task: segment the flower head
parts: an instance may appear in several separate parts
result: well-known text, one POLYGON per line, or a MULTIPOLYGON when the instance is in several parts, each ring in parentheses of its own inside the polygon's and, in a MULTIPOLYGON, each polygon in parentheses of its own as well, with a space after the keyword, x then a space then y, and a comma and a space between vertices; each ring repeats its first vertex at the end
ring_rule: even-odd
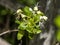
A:
POLYGON ((45 20, 49 19, 45 16, 43 16, 44 20, 45 20))
POLYGON ((45 16, 40 16, 41 21, 43 19, 46 21, 48 18, 45 16))
POLYGON ((37 11, 38 9, 37 5, 36 7, 35 5, 34 10, 37 11))
POLYGON ((22 18, 26 17, 26 15, 22 14, 21 13, 22 18))
POLYGON ((41 14, 41 11, 37 11, 37 14, 41 14))
POLYGON ((32 8, 29 8, 30 11, 33 11, 32 8))
POLYGON ((21 8, 20 10, 19 8, 16 13, 18 14, 22 12, 21 8))

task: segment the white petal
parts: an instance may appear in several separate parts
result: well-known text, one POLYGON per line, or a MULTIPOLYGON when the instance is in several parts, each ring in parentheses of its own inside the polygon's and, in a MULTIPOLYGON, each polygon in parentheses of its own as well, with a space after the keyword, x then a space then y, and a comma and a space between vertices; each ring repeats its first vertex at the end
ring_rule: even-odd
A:
POLYGON ((22 18, 26 17, 26 15, 22 14, 21 13, 22 18))
POLYGON ((49 19, 45 16, 42 17, 46 20, 49 19))
POLYGON ((33 11, 32 8, 29 8, 30 11, 33 11))
POLYGON ((18 14, 18 13, 22 12, 21 8, 20 10, 19 8, 16 13, 18 14))
POLYGON ((38 9, 37 5, 36 7, 35 5, 34 10, 37 11, 38 9))
POLYGON ((37 11, 37 14, 40 14, 41 12, 42 11, 37 11))
POLYGON ((40 19, 43 19, 43 16, 40 16, 40 19))

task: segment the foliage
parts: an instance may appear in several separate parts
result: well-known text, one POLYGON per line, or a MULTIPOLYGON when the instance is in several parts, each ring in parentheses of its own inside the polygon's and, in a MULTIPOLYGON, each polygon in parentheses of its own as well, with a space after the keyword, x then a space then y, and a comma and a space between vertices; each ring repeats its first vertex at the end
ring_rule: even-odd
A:
MULTIPOLYGON (((23 6, 27 5, 26 7, 23 8, 23 9, 18 9, 16 13, 17 13, 16 22, 18 24, 18 29, 19 30, 17 35, 17 38, 19 40, 22 39, 23 36, 25 36, 25 35, 28 36, 29 38, 32 39, 32 38, 35 34, 39 34, 42 31, 40 30, 40 25, 39 25, 39 22, 41 22, 41 20, 43 20, 44 19, 45 22, 47 20, 47 17, 46 16, 43 16, 44 14, 40 10, 38 10, 38 7, 36 6, 34 8, 30 8, 30 7, 33 7, 33 5, 35 5, 36 4, 37 0, 18 0, 20 2, 20 4, 23 4, 23 6), (27 6, 30 6, 30 7, 27 7, 27 6), (29 35, 26 35, 26 33, 29 35)), ((8 24, 10 28, 9 29, 11 29, 11 27, 13 28, 14 27, 15 28, 15 24, 13 24, 15 20, 14 18, 15 18, 14 15, 13 15, 13 17, 11 17, 11 14, 13 14, 12 11, 11 11, 8 9, 7 8, 0 6, 0 24, 3 23, 3 24, 6 24, 6 22, 3 22, 6 21, 8 18, 5 18, 8 17, 7 15, 10 15, 11 18, 10 19, 9 21, 10 24, 8 24), (11 25, 14 25, 14 26, 11 26, 11 25), (13 22, 11 23, 11 22, 13 22), (10 25, 11 24, 11 25, 10 25)), ((58 29, 56 30, 57 33, 56 33, 56 37, 58 42, 59 41, 60 42, 60 15, 59 15, 54 19, 54 23, 57 26, 58 29)), ((15 39, 14 39, 15 35, 12 34, 12 33, 11 34, 10 33, 7 36, 2 36, 9 41, 8 42, 13 43, 15 42, 15 39), (12 36, 14 37, 12 38, 12 36), (10 35, 9 35, 10 34, 10 35), (7 38, 6 38, 7 37, 7 38)), ((39 5, 41 6, 39 8, 45 11, 44 9, 45 9, 46 4, 45 3, 47 2, 42 0, 39 0, 39 2, 40 4, 39 5), (45 6, 43 6, 45 4, 45 6), (40 2, 40 1, 42 1, 40 2), (41 4, 41 3, 43 3, 41 4), (44 9, 43 9, 44 8, 44 9)), ((51 14, 52 10, 48 9, 47 13, 49 14, 49 11, 51 14)), ((56 5, 58 7, 58 3, 57 2, 59 2, 59 1, 55 1, 56 2, 56 5)), ((14 0, 10 0, 11 2, 14 2, 14 0)), ((5 25, 0 25, 1 26, 0 28, 5 25)), ((56 13, 58 8, 56 8, 56 13)), ((53 15, 55 11, 53 12, 53 15)), ((52 4, 54 3, 52 2, 52 4)), ((49 7, 48 5, 47 7, 49 7)), ((5 3, 8 4, 8 3, 5 3)), ((50 15, 47 15, 50 16, 50 15)), ((49 23, 50 21, 48 22, 49 23)), ((49 25, 49 24, 46 24, 49 25)), ((49 20, 51 20, 49 19, 49 20)), ((2 29, 4 29, 2 28, 2 29)), ((15 0, 16 1, 16 0, 15 0)), ((8 2, 8 1, 7 1, 8 2)), ((9 6, 10 7, 10 6, 9 6)), ((52 7, 51 7, 52 8, 52 7)), ((47 9, 47 8, 46 8, 47 9)), ((54 17, 54 16, 53 16, 54 17)), ((17 26, 16 27, 17 27, 17 26)), ((49 26, 50 27, 50 26, 49 26)), ((2 31, 2 30, 1 30, 2 31)), ((55 30, 54 31, 55 31, 55 30)), ((15 33, 15 32, 14 32, 15 33)), ((17 45, 18 45, 18 44, 17 45)))
POLYGON ((59 41, 60 43, 60 15, 58 15, 54 20, 54 22, 58 29, 56 35, 57 41, 59 41))
POLYGON ((24 0, 20 1, 22 0, 18 0, 21 4, 29 6, 35 5, 37 2, 37 0, 26 0, 28 1, 24 0))
POLYGON ((60 15, 58 15, 54 20, 55 25, 59 28, 60 28, 60 15))
POLYGON ((59 41, 60 43, 60 28, 58 31, 57 29, 57 34, 56 35, 57 41, 59 41))
POLYGON ((36 5, 33 9, 27 6, 22 9, 18 9, 16 13, 17 13, 18 16, 16 18, 16 23, 20 25, 18 27, 19 31, 17 35, 17 39, 20 40, 23 36, 25 33, 26 31, 27 33, 29 38, 32 39, 33 35, 35 34, 39 34, 41 32, 39 22, 41 21, 40 16, 41 16, 45 15, 39 10, 38 11, 38 7, 36 5), (21 34, 21 32, 22 32, 22 33, 21 34))

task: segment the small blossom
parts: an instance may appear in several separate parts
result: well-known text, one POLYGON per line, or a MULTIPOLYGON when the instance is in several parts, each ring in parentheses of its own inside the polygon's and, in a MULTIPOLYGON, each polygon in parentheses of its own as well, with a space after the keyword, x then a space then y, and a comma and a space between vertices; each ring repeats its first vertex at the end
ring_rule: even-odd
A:
POLYGON ((37 5, 36 7, 35 5, 34 10, 37 11, 38 9, 37 5))
POLYGON ((21 8, 20 10, 19 8, 16 13, 18 14, 22 12, 21 8))
POLYGON ((49 19, 45 16, 42 17, 46 20, 49 19))
POLYGON ((41 11, 37 11, 37 14, 41 14, 41 11))
POLYGON ((32 8, 29 8, 30 11, 33 11, 32 8))
POLYGON ((48 18, 45 16, 40 16, 40 19, 44 19, 46 21, 48 18))
POLYGON ((40 16, 40 19, 43 19, 43 16, 40 16))
POLYGON ((22 14, 21 13, 22 18, 26 17, 26 15, 22 14))

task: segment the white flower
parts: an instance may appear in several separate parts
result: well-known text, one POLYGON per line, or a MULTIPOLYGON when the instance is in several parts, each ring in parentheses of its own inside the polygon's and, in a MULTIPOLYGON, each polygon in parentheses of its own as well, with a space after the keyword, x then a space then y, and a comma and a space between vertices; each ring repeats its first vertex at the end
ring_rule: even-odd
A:
POLYGON ((40 19, 43 19, 43 16, 40 16, 40 19))
POLYGON ((48 18, 45 16, 40 16, 40 19, 44 19, 46 21, 48 18))
POLYGON ((49 19, 45 16, 43 16, 44 20, 45 20, 49 19))
POLYGON ((38 9, 37 5, 36 7, 35 5, 34 10, 37 11, 38 9))
POLYGON ((26 17, 26 15, 22 14, 21 13, 22 18, 26 17))
POLYGON ((33 11, 32 8, 29 8, 30 11, 33 11))
POLYGON ((37 14, 41 14, 41 11, 37 11, 37 14))
POLYGON ((18 14, 22 12, 21 8, 20 10, 19 8, 16 13, 18 14))

